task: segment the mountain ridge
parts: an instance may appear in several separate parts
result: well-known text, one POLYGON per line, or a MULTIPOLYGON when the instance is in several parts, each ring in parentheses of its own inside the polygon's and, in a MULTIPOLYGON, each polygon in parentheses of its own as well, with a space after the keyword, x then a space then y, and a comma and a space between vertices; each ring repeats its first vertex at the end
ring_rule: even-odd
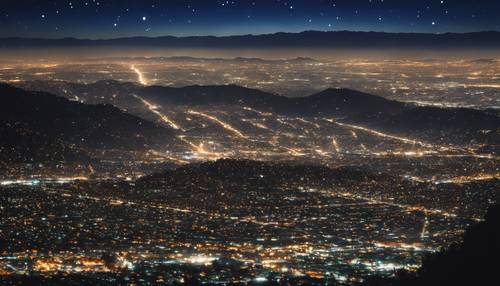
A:
POLYGON ((453 141, 453 143, 493 143, 498 142, 499 135, 500 117, 493 113, 486 111, 463 108, 448 108, 419 106, 414 104, 395 101, 379 96, 348 89, 336 88, 331 88, 309 96, 291 98, 254 89, 234 85, 214 86, 203 86, 197 85, 184 87, 144 86, 131 83, 124 83, 112 80, 108 80, 85 85, 72 83, 44 83, 28 82, 24 84, 27 89, 37 88, 57 94, 68 96, 63 90, 93 103, 110 103, 127 110, 133 110, 137 100, 129 96, 134 93, 149 101, 162 106, 176 106, 195 107, 223 105, 241 107, 249 107, 264 112, 272 112, 280 115, 297 116, 328 117, 338 118, 347 123, 359 124, 384 131, 416 138, 442 142, 453 141))
POLYGON ((353 31, 304 31, 296 33, 282 32, 269 34, 222 36, 188 36, 184 37, 172 36, 147 37, 143 36, 108 39, 89 39, 67 38, 52 39, 8 37, 0 39, 0 47, 21 47, 68 46, 152 46, 175 47, 223 47, 234 48, 243 47, 247 48, 268 47, 306 47, 329 48, 421 48, 425 47, 438 48, 477 48, 481 47, 490 48, 500 47, 500 31, 487 31, 464 33, 445 33, 441 34, 423 33, 400 33, 353 31))
MULTIPOLYGON (((19 134, 31 139, 50 140, 49 146, 56 144, 53 139, 57 139, 57 143, 66 146, 74 146, 70 149, 88 148, 93 149, 122 149, 138 150, 150 145, 162 144, 160 138, 166 141, 172 137, 172 131, 135 116, 126 113, 110 104, 104 105, 90 105, 72 101, 49 93, 28 91, 8 85, 0 84, 0 122, 2 134, 19 134)), ((16 149, 2 148, 7 151, 16 149)), ((31 145, 27 150, 33 149, 31 145)), ((1 147, 13 147, 7 145, 1 147)))

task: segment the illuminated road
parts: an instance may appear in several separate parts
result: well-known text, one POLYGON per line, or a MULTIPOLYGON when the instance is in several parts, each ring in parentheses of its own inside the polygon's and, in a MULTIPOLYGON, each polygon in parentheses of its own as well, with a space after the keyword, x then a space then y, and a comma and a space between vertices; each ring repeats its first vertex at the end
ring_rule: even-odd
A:
POLYGON ((271 130, 271 129, 264 125, 264 124, 252 121, 253 120, 243 119, 241 120, 244 122, 246 122, 259 129, 267 130, 271 130))
POLYGON ((221 126, 228 131, 232 132, 233 133, 239 137, 242 138, 246 139, 247 138, 243 133, 227 123, 214 116, 204 113, 192 110, 188 110, 187 113, 189 114, 201 116, 214 122, 221 126))
POLYGON ((356 132, 351 130, 351 134, 354 140, 355 138, 357 141, 358 137, 358 136, 356 132))
POLYGON ((174 129, 178 130, 182 130, 182 128, 176 123, 164 114, 158 111, 158 106, 155 105, 151 103, 139 96, 134 94, 133 96, 138 99, 145 105, 147 109, 156 115, 164 122, 174 129))
POLYGON ((341 152, 341 149, 339 144, 338 143, 338 142, 334 136, 332 139, 332 143, 334 147, 336 152, 339 153, 341 152))
POLYGON ((326 121, 349 129, 353 129, 366 132, 372 135, 382 138, 395 140, 404 143, 413 145, 417 145, 434 150, 459 152, 461 154, 435 154, 435 151, 415 152, 416 151, 399 152, 379 153, 374 155, 397 155, 411 157, 421 157, 425 155, 431 154, 434 156, 447 157, 452 158, 459 157, 457 158, 466 157, 478 158, 487 159, 496 159, 498 158, 490 154, 476 154, 471 150, 463 148, 449 146, 445 146, 426 143, 425 142, 385 133, 376 130, 361 126, 339 122, 333 119, 323 119, 326 121))
POLYGON ((427 231, 429 223, 429 220, 426 212, 423 225, 422 230, 420 236, 420 237, 422 240, 426 238, 428 234, 427 231))
MULTIPOLYGON (((212 160, 216 160, 226 156, 229 154, 223 153, 211 152, 205 148, 205 144, 202 142, 198 144, 198 145, 189 140, 183 135, 178 135, 177 138, 188 145, 194 154, 197 159, 212 160)), ((164 123, 168 124, 171 128, 185 132, 185 130, 177 123, 158 110, 159 107, 152 103, 139 96, 134 94, 133 96, 141 101, 149 111, 153 113, 161 119, 164 123)), ((204 113, 193 111, 188 111, 189 115, 190 114, 201 116, 209 119, 217 123, 223 127, 227 130, 237 135, 242 138, 246 138, 240 131, 234 128, 230 125, 224 122, 213 116, 204 113)), ((188 161, 181 159, 175 158, 171 156, 167 156, 159 153, 154 153, 157 155, 180 164, 184 164, 188 162, 188 161)))
POLYGON ((30 179, 23 179, 1 180, 0 182, 0 186, 21 185, 29 186, 33 186, 43 184, 65 184, 73 182, 82 181, 87 181, 90 179, 89 178, 82 176, 78 176, 74 177, 57 177, 30 179))
POLYGON ((399 141, 405 143, 415 145, 419 145, 423 147, 431 148, 435 148, 436 146, 420 141, 402 137, 388 134, 372 129, 367 128, 362 126, 353 125, 351 124, 341 123, 337 121, 329 119, 324 119, 329 122, 337 125, 351 129, 353 129, 363 131, 382 138, 391 139, 399 141))
MULTIPOLYGON (((201 143, 198 145, 187 139, 186 139, 184 135, 178 135, 177 138, 188 145, 197 158, 201 158, 207 160, 215 160, 225 156, 222 154, 207 151, 203 143, 201 143)), ((185 131, 179 124, 175 122, 164 114, 157 110, 159 107, 137 95, 132 95, 141 101, 149 111, 153 113, 161 119, 164 123, 168 124, 171 128, 185 132, 185 131)), ((185 160, 176 158, 159 153, 157 151, 153 151, 155 155, 159 156, 174 162, 181 164, 185 164, 190 162, 185 160)))
POLYGON ((155 150, 151 150, 150 153, 156 156, 161 157, 170 161, 176 162, 178 164, 183 165, 188 164, 191 162, 184 160, 173 157, 161 152, 159 152, 155 150))
POLYGON ((71 191, 62 191, 58 190, 44 189, 44 192, 57 196, 68 198, 74 198, 103 203, 108 204, 111 206, 120 206, 141 209, 149 209, 147 208, 170 211, 173 212, 191 214, 200 216, 204 216, 210 219, 216 218, 225 220, 245 222, 263 226, 272 225, 279 227, 277 222, 260 221, 251 216, 240 217, 231 215, 227 215, 215 213, 211 213, 206 211, 184 208, 174 207, 165 204, 137 201, 126 200, 121 198, 113 198, 99 197, 76 193, 71 191))
POLYGON ((243 107, 244 110, 253 112, 259 114, 261 116, 268 117, 273 116, 273 114, 269 112, 263 112, 250 107, 243 107))
POLYGON ((444 184, 448 183, 461 184, 480 181, 484 181, 496 179, 500 179, 500 173, 494 173, 490 174, 483 173, 469 176, 464 176, 456 177, 448 179, 441 180, 434 182, 437 184, 444 184))
POLYGON ((301 122, 315 127, 315 128, 319 129, 322 127, 319 124, 306 120, 303 118, 297 117, 296 119, 301 122))
POLYGON ((148 82, 145 77, 141 70, 140 70, 134 66, 136 65, 131 65, 131 70, 135 72, 137 74, 138 78, 138 82, 143 85, 148 85, 148 82))
MULTIPOLYGON (((391 201, 383 200, 378 199, 351 192, 342 191, 338 191, 335 187, 334 189, 307 189, 307 192, 311 192, 320 193, 324 196, 333 198, 338 197, 345 198, 350 200, 359 201, 365 201, 372 204, 376 204, 390 206, 402 209, 408 212, 421 212, 428 216, 429 214, 443 217, 448 218, 456 218, 460 217, 457 214, 438 209, 432 208, 427 208, 423 206, 420 206, 396 203, 391 201)), ((468 217, 463 218, 479 221, 481 220, 479 219, 468 217)), ((423 229, 422 232, 427 232, 427 229, 423 229)), ((424 227, 427 228, 427 225, 424 227)))
MULTIPOLYGON (((368 201, 374 204, 378 204, 396 207, 404 210, 410 212, 422 212, 426 214, 438 215, 447 218, 457 218, 458 216, 457 214, 449 212, 443 210, 427 208, 422 206, 415 206, 403 204, 396 203, 372 198, 356 194, 347 192, 335 192, 334 195, 346 198, 353 199, 359 199, 368 201)), ((477 221, 480 221, 480 219, 472 218, 466 218, 477 221)))

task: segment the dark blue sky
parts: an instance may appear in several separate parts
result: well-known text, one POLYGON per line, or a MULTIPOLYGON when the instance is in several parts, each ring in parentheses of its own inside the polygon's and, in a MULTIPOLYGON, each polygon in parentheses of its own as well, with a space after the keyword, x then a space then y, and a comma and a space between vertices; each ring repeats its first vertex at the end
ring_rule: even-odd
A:
POLYGON ((0 0, 0 36, 43 37, 52 38, 61 37, 108 38, 127 36, 192 35, 223 35, 252 33, 256 34, 282 31, 293 32, 308 30, 350 30, 400 32, 463 32, 489 30, 500 30, 500 0, 317 0, 236 0, 232 1, 210 0, 88 0, 0 0))

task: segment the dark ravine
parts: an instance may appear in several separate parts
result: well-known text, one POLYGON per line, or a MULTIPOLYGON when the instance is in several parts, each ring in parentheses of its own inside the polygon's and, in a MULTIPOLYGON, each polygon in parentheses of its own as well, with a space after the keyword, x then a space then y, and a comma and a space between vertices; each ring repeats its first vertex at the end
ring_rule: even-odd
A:
POLYGON ((423 48, 443 49, 452 48, 500 48, 500 32, 491 31, 467 33, 448 33, 442 34, 420 33, 396 33, 374 32, 332 31, 305 31, 300 33, 282 33, 255 35, 242 35, 218 37, 214 36, 201 36, 179 37, 172 36, 152 37, 137 37, 110 39, 81 39, 71 38, 53 39, 31 38, 0 38, 0 47, 69 47, 74 46, 78 47, 93 46, 147 46, 170 47, 223 48, 349 48, 357 49, 376 48, 404 48, 408 49, 423 48))

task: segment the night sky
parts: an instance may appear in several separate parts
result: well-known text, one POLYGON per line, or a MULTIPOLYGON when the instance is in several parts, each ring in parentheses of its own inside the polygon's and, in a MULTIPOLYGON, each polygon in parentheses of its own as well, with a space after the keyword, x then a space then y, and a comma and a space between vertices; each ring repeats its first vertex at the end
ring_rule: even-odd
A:
POLYGON ((53 0, 0 0, 0 36, 36 37, 51 38, 69 37, 90 38, 111 38, 127 36, 194 35, 214 35, 255 34, 279 32, 295 32, 307 30, 344 30, 400 32, 464 32, 490 30, 500 30, 500 1, 496 0, 327 0, 239 0, 229 1, 207 0, 127 0, 85 0, 81 1, 53 0))

